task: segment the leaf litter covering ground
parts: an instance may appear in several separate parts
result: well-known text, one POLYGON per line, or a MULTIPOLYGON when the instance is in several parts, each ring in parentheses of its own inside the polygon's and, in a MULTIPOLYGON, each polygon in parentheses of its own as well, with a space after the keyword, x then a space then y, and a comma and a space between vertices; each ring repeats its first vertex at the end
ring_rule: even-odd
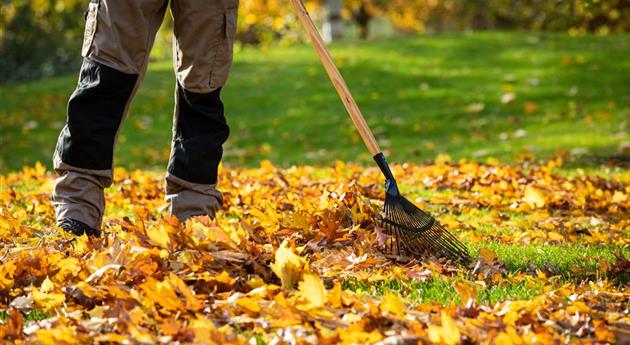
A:
POLYGON ((630 186, 627 174, 613 179, 592 176, 564 177, 553 172, 562 162, 559 158, 540 165, 522 164, 510 167, 496 163, 451 163, 442 159, 431 165, 405 165, 392 167, 402 186, 419 206, 432 212, 480 257, 473 267, 460 267, 438 260, 422 262, 407 258, 385 257, 379 249, 386 238, 376 221, 383 196, 380 173, 375 169, 337 163, 327 168, 300 166, 282 170, 265 161, 257 169, 222 169, 220 178, 226 205, 215 221, 200 216, 183 224, 164 214, 162 176, 152 172, 115 170, 115 186, 107 190, 108 210, 102 239, 74 238, 52 226, 55 217, 48 198, 54 176, 40 165, 1 177, 0 230, 0 309, 5 311, 0 333, 4 342, 54 344, 104 343, 295 344, 398 344, 439 343, 538 344, 570 342, 627 343, 630 338, 630 292, 625 284, 630 269, 627 257, 630 201, 630 186), (617 249, 614 259, 601 259, 595 268, 574 267, 568 272, 558 272, 542 265, 510 270, 492 250, 485 248, 488 243, 515 245, 572 246, 576 244, 617 249), (413 283, 436 279, 455 289, 457 298, 442 303, 410 297, 413 283), (535 297, 519 299, 507 298, 491 304, 478 298, 485 290, 512 284, 544 287, 535 297), (372 288, 383 282, 395 282, 408 288, 396 291, 372 288), (350 283, 373 287, 365 291, 353 290, 350 283), (34 311, 44 315, 42 320, 25 317, 34 311), (458 215, 480 214, 460 222, 458 215))

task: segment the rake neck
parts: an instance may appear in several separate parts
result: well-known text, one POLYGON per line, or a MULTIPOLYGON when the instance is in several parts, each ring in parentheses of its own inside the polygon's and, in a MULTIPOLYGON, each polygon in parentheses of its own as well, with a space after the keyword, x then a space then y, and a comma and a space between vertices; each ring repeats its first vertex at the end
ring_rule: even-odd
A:
POLYGON ((380 152, 373 157, 386 179, 385 190, 386 188, 386 193, 392 196, 398 196, 399 192, 396 181, 390 168, 382 152, 380 152))

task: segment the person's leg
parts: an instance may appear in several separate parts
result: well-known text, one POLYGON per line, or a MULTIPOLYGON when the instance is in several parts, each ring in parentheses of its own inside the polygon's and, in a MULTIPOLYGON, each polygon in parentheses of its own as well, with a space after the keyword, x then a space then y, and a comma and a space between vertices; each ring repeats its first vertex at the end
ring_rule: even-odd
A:
POLYGON ((53 188, 52 199, 59 225, 66 230, 80 234, 91 228, 97 233, 101 225, 105 204, 103 189, 111 185, 114 146, 120 126, 127 112, 131 100, 144 75, 151 46, 164 16, 168 0, 91 0, 86 17, 86 26, 82 52, 84 58, 77 87, 68 102, 67 122, 60 134, 53 158, 54 168, 60 175, 53 188))
POLYGON ((192 216, 203 215, 214 217, 216 212, 222 205, 222 196, 216 189, 218 165, 222 157, 222 146, 230 133, 224 114, 223 104, 220 98, 221 87, 225 84, 232 61, 234 39, 236 27, 238 0, 205 1, 201 0, 172 0, 171 5, 175 30, 174 61, 177 79, 172 149, 166 179, 166 198, 170 206, 169 211, 183 221, 192 216))

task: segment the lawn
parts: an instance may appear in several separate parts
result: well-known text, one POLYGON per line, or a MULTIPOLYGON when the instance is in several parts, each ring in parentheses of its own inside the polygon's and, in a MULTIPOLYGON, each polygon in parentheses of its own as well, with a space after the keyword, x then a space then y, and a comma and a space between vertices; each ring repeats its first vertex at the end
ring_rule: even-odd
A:
MULTIPOLYGON (((383 148, 395 160, 420 162, 435 158, 440 153, 447 153, 454 159, 464 158, 483 160, 490 156, 509 162, 525 154, 544 158, 556 154, 558 148, 579 157, 587 166, 617 154, 620 144, 628 141, 627 128, 630 115, 630 44, 627 35, 601 37, 535 33, 478 33, 474 34, 452 34, 362 42, 349 41, 332 45, 332 52, 383 148)), ((248 47, 237 50, 231 78, 224 92, 228 120, 233 130, 226 147, 225 164, 233 166, 256 166, 259 160, 268 159, 282 166, 294 164, 328 164, 332 159, 369 162, 369 157, 311 48, 307 46, 273 47, 261 50, 248 47)), ((76 82, 75 74, 45 80, 0 85, 0 134, 3 140, 0 171, 11 171, 38 161, 50 166, 51 151, 65 117, 65 104, 76 82)), ((116 165, 131 168, 165 168, 170 143, 174 78, 170 61, 153 61, 123 129, 116 155, 116 165)))
POLYGON ((403 38, 370 42, 347 41, 332 45, 333 54, 391 162, 403 194, 446 226, 465 244, 475 260, 468 268, 435 259, 423 261, 383 255, 378 218, 382 197, 382 181, 310 47, 239 48, 224 99, 232 129, 219 179, 226 205, 214 221, 202 217, 181 225, 165 213, 163 178, 170 140, 174 81, 169 61, 153 61, 119 139, 114 185, 108 189, 103 239, 73 238, 54 227, 54 212, 49 200, 54 176, 50 171, 49 158, 64 117, 65 103, 77 76, 0 85, 2 151, 0 175, 0 333, 6 340, 48 343, 167 343, 177 341, 182 343, 273 344, 299 339, 307 343, 372 343, 388 338, 389 343, 511 343, 622 342, 630 337, 628 276, 630 268, 630 177, 626 145, 630 111, 629 36, 585 37, 536 33, 475 33, 403 38))

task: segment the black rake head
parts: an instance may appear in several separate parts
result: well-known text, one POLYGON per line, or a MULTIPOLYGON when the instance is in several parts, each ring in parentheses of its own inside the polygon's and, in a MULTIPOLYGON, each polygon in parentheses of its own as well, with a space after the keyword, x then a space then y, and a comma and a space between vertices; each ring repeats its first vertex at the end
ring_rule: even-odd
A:
POLYGON ((464 245, 441 225, 435 218, 421 210, 401 195, 394 195, 386 194, 385 202, 383 211, 382 226, 389 237, 385 245, 386 254, 406 255, 415 257, 424 258, 432 256, 443 257, 468 265, 471 259, 464 245))
POLYGON ((392 255, 405 255, 420 258, 425 258, 433 256, 447 258, 468 265, 471 259, 465 246, 449 232, 433 217, 416 206, 400 194, 395 180, 381 152, 374 157, 386 178, 386 193, 382 218, 382 226, 388 238, 385 244, 385 253, 392 255))

